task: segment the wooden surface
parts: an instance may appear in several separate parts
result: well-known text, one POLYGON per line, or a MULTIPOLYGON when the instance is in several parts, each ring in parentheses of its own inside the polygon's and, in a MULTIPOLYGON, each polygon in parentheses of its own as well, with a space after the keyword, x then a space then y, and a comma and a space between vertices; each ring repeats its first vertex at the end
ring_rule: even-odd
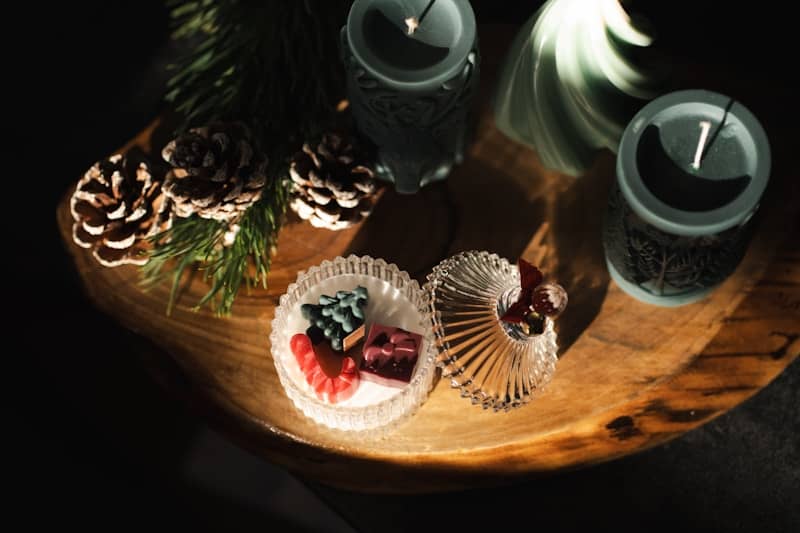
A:
MULTIPOLYGON (((534 153, 502 137, 484 113, 470 158, 445 181, 410 197, 384 193, 373 216, 357 228, 335 233, 316 229, 291 218, 282 230, 267 289, 240 295, 229 320, 190 310, 208 288, 196 279, 186 286, 171 317, 165 317, 167 285, 143 292, 136 267, 101 268, 86 251, 72 244, 67 192, 57 212, 59 227, 89 295, 97 307, 159 346, 144 362, 162 384, 195 407, 237 443, 299 474, 335 486, 368 491, 393 492, 431 491, 507 482, 517 478, 605 461, 660 444, 727 411, 767 384, 800 353, 800 255, 798 223, 800 188, 788 164, 791 136, 783 134, 781 115, 765 101, 762 108, 750 107, 764 122, 773 145, 774 173, 757 220, 757 233, 741 266, 707 299, 685 307, 666 309, 641 304, 626 295, 607 277, 600 239, 600 225, 613 172, 613 156, 603 154, 587 176, 574 180, 542 169, 534 153), (554 379, 544 394, 520 410, 497 414, 472 406, 442 379, 416 415, 379 441, 366 441, 316 425, 295 409, 283 392, 270 355, 268 337, 275 304, 298 271, 339 255, 367 254, 394 262, 420 280, 443 258, 466 249, 488 249, 513 260, 520 255, 537 262, 570 292, 570 307, 558 321, 560 358, 554 379)), ((493 83, 492 57, 500 58, 508 39, 483 39, 485 86, 493 83)), ((131 142, 144 148, 161 148, 162 135, 156 123, 131 142)), ((729 94, 759 95, 759 88, 746 79, 741 87, 727 85, 729 94)))

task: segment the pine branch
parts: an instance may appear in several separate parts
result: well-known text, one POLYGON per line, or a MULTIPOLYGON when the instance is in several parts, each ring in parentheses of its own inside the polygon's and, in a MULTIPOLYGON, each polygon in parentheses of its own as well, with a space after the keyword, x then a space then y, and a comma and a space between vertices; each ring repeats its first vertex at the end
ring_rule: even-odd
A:
POLYGON ((151 285, 172 277, 172 284, 168 306, 169 313, 179 292, 183 274, 191 265, 198 263, 200 272, 211 285, 210 291, 197 303, 196 309, 208 304, 220 315, 229 314, 237 294, 243 282, 248 288, 258 285, 266 288, 272 253, 277 240, 277 231, 287 203, 287 192, 281 181, 275 180, 265 187, 262 199, 251 207, 239 222, 240 230, 231 246, 223 246, 222 242, 227 226, 217 221, 196 217, 178 219, 170 230, 154 237, 155 248, 148 262, 143 268, 145 285, 151 285))
POLYGON ((252 206, 239 221, 240 229, 232 246, 222 246, 222 239, 227 227, 216 221, 195 217, 177 220, 171 230, 154 238, 154 250, 144 270, 145 282, 150 283, 173 277, 169 311, 179 291, 183 273, 195 265, 212 285, 197 307, 209 304, 220 314, 229 314, 240 287, 266 286, 273 250, 287 202, 287 192, 283 183, 287 160, 301 139, 314 136, 333 119, 336 104, 344 95, 343 71, 339 56, 339 32, 345 21, 350 0, 167 0, 174 25, 173 36, 195 44, 194 48, 172 67, 176 72, 169 81, 166 97, 185 118, 176 133, 216 121, 233 120, 242 121, 252 129, 257 146, 270 158, 269 181, 263 192, 261 200, 252 206))
POLYGON ((216 119, 244 120, 267 145, 284 142, 293 134, 312 136, 331 117, 335 103, 344 96, 343 72, 339 55, 339 31, 345 22, 350 0, 221 0, 179 1, 169 0, 176 27, 173 36, 198 42, 196 48, 174 66, 176 73, 168 83, 168 98, 185 117, 183 128, 204 124, 216 119))

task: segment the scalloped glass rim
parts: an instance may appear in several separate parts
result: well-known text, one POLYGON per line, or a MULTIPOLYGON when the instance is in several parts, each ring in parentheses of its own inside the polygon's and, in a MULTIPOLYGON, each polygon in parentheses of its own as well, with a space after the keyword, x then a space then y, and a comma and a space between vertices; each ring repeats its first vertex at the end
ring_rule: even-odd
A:
POLYGON ((281 296, 275 311, 270 338, 272 357, 280 380, 287 395, 298 409, 316 422, 329 427, 345 431, 362 431, 386 427, 411 415, 426 399, 431 389, 436 371, 435 362, 436 350, 431 327, 432 323, 427 295, 410 275, 393 264, 367 256, 350 255, 346 258, 338 257, 331 261, 327 260, 305 272, 300 272, 295 282, 288 286, 285 294, 281 296), (299 388, 289 375, 277 350, 289 348, 288 318, 292 310, 313 287, 326 280, 346 275, 367 275, 387 283, 399 291, 416 309, 420 314, 419 324, 424 346, 410 383, 393 396, 383 401, 363 407, 346 407, 329 404, 311 396, 299 388))
MULTIPOLYGON (((451 387, 460 389, 462 396, 483 407, 506 411, 526 404, 539 394, 551 380, 555 371, 558 349, 553 319, 546 318, 544 334, 531 337, 524 334, 514 325, 500 322, 497 306, 501 298, 507 300, 510 294, 519 290, 519 274, 517 266, 496 254, 485 251, 470 250, 451 256, 437 265, 427 277, 423 290, 427 293, 432 315, 437 355, 435 365, 442 369, 442 376, 451 379, 451 387), (452 272, 462 267, 462 263, 469 263, 474 261, 480 262, 490 270, 469 272, 471 277, 482 280, 481 289, 483 294, 474 293, 465 281, 456 279, 460 298, 476 299, 467 306, 473 309, 477 306, 484 309, 481 313, 484 320, 491 322, 511 349, 519 353, 527 353, 526 357, 535 359, 527 368, 530 373, 512 381, 518 384, 524 382, 525 386, 510 396, 501 396, 490 394, 472 379, 476 376, 472 362, 461 362, 451 351, 460 352, 447 339, 447 323, 443 321, 442 311, 437 309, 437 289, 446 282, 453 283, 452 272)), ((491 355, 485 357, 474 357, 485 363, 492 359, 491 355)))

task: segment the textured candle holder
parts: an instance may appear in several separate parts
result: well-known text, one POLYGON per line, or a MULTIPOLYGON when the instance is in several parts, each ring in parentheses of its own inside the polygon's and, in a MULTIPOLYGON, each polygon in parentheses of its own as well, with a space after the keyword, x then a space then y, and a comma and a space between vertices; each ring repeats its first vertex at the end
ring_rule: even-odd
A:
POLYGON ((466 0, 437 0, 411 38, 401 26, 407 18, 420 15, 428 4, 428 0, 355 0, 341 35, 342 54, 347 75, 348 94, 357 128, 377 146, 377 176, 393 183, 399 193, 413 193, 426 184, 446 178, 452 167, 463 160, 471 134, 472 102, 478 86, 479 58, 474 13, 466 0))
POLYGON ((617 180, 611 191, 604 224, 603 239, 607 264, 611 277, 627 293, 644 302, 665 306, 683 305, 702 299, 733 272, 745 254, 753 229, 753 218, 769 179, 771 162, 770 149, 764 129, 748 109, 729 97, 708 91, 694 90, 670 93, 648 104, 631 121, 622 139, 616 167, 617 180), (703 146, 709 126, 712 132, 707 145, 703 146), (704 152, 703 163, 697 168, 694 164, 704 152))
POLYGON ((557 360, 557 344, 553 321, 546 317, 543 334, 528 336, 519 325, 501 322, 499 318, 516 299, 520 291, 520 276, 517 267, 504 259, 485 251, 468 251, 449 258, 438 265, 428 277, 425 289, 429 294, 438 354, 435 362, 442 370, 443 377, 449 379, 452 387, 460 389, 461 395, 486 409, 507 411, 527 403, 552 379, 557 360))
POLYGON ((426 294, 408 274, 380 259, 350 256, 327 261, 299 274, 295 283, 289 285, 275 312, 270 339, 272 355, 281 384, 294 405, 317 423, 333 428, 348 431, 380 430, 377 436, 416 410, 428 396, 435 373, 435 352, 426 294), (309 325, 300 312, 303 303, 316 303, 321 294, 334 294, 338 290, 350 290, 359 285, 367 288, 370 296, 365 313, 367 326, 373 323, 390 324, 422 335, 422 344, 410 382, 403 387, 389 390, 372 390, 367 394, 370 398, 358 397, 359 391, 348 400, 335 404, 327 403, 319 399, 306 381, 290 348, 290 339, 294 334, 304 332, 309 325))

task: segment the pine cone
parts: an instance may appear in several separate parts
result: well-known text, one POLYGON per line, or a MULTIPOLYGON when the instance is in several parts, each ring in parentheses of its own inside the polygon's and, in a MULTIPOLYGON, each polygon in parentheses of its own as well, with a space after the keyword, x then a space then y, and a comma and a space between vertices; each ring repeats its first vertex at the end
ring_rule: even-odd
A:
POLYGON ((163 194, 161 180, 154 179, 146 162, 134 161, 132 157, 117 154, 93 165, 79 181, 70 203, 71 213, 75 222, 73 226, 73 241, 83 248, 91 249, 95 258, 104 266, 110 267, 126 264, 144 265, 148 259, 145 253, 149 246, 147 238, 169 228, 171 224, 171 216, 168 201, 163 194))
POLYGON ((174 213, 180 217, 189 217, 195 214, 203 218, 212 219, 232 224, 254 203, 260 198, 267 179, 266 172, 268 160, 264 155, 254 151, 248 128, 240 123, 219 123, 205 127, 193 129, 171 141, 162 151, 162 157, 173 167, 166 177, 163 191, 174 203, 174 213))
POLYGON ((309 220, 313 226, 335 230, 339 230, 352 226, 370 214, 374 204, 377 187, 373 171, 363 160, 363 155, 358 153, 351 141, 338 134, 325 134, 314 150, 308 143, 303 145, 302 151, 296 154, 290 163, 291 191, 290 207, 304 220, 309 220))

